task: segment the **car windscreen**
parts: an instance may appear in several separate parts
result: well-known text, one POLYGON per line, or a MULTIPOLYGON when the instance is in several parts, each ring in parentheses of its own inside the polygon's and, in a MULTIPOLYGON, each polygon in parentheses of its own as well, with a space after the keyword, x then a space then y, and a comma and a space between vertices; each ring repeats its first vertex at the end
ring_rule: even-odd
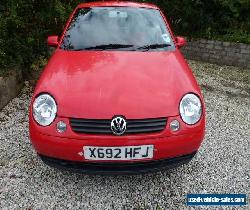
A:
POLYGON ((66 50, 78 51, 83 50, 121 50, 132 51, 136 50, 149 51, 166 51, 175 49, 172 39, 161 14, 158 10, 145 8, 121 7, 95 7, 91 8, 82 8, 77 11, 76 12, 63 38, 60 48, 66 50))

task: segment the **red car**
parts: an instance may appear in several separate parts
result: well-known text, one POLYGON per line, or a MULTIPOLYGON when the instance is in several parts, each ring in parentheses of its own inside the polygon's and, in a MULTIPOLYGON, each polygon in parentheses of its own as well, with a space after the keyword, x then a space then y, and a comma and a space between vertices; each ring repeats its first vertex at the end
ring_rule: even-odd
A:
POLYGON ((52 166, 66 168, 85 173, 100 174, 129 174, 155 171, 176 166, 190 161, 198 150, 204 137, 205 127, 205 105, 200 89, 187 63, 178 49, 186 44, 185 39, 181 37, 175 37, 166 19, 160 9, 154 5, 114 1, 106 2, 85 3, 78 5, 70 17, 61 36, 48 36, 48 45, 56 48, 41 76, 35 89, 30 108, 30 137, 35 150, 44 162, 52 166))

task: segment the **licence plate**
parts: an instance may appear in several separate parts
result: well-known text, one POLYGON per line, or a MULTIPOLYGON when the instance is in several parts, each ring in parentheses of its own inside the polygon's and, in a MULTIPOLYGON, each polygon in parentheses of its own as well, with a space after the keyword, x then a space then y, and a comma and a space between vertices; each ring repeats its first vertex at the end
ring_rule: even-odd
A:
POLYGON ((139 145, 141 146, 136 146, 116 147, 99 147, 87 146, 83 147, 83 150, 84 158, 88 160, 137 160, 148 159, 152 159, 153 157, 154 146, 152 145, 139 145))

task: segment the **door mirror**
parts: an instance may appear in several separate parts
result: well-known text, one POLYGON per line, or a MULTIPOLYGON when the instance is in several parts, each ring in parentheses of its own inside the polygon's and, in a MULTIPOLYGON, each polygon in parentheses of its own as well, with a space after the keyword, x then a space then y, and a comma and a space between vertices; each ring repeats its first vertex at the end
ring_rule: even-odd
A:
POLYGON ((176 44, 178 48, 180 48, 186 45, 187 43, 184 37, 177 36, 176 39, 176 44))
POLYGON ((55 47, 59 46, 58 45, 58 36, 49 36, 47 40, 47 42, 48 46, 55 47))

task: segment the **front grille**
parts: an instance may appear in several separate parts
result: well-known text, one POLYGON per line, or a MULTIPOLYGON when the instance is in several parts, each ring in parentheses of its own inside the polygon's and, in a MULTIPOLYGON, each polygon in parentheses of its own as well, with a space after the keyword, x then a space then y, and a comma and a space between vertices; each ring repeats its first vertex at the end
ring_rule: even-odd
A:
MULTIPOLYGON (((113 135, 112 131, 111 130, 111 120, 103 120, 87 119, 83 119, 71 118, 70 120, 70 124, 73 131, 77 133, 96 134, 100 134, 113 135)), ((123 135, 130 134, 134 134, 151 133, 160 132, 164 130, 166 126, 167 120, 167 118, 157 118, 153 119, 141 119, 137 120, 133 119, 132 120, 126 119, 127 124, 127 128, 125 134, 123 135)))

